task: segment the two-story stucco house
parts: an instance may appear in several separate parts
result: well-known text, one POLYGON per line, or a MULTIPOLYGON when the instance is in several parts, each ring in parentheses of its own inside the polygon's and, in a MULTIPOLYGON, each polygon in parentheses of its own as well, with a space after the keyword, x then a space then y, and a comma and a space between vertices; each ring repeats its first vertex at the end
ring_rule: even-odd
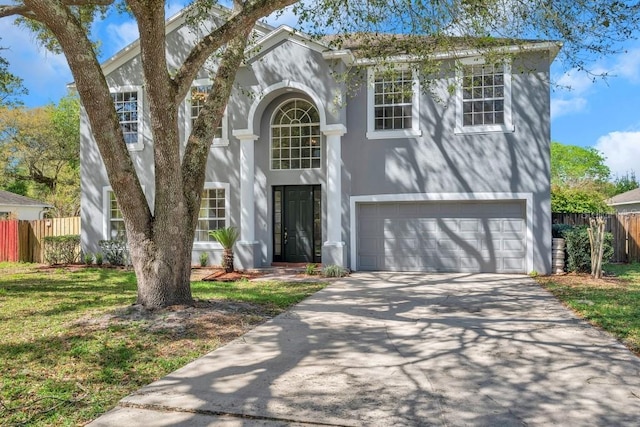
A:
MULTIPOLYGON (((443 64, 461 64, 431 82, 429 89, 424 91, 408 57, 397 57, 397 72, 381 74, 371 62, 367 83, 347 98, 345 85, 331 75, 354 64, 366 65, 355 51, 333 49, 285 27, 275 28, 258 24, 256 46, 238 73, 235 84, 243 90, 234 90, 219 132, 211 146, 199 222, 192 254, 195 263, 203 250, 219 263, 222 250, 207 233, 221 226, 238 226, 241 235, 236 247, 237 268, 269 267, 273 262, 318 262, 341 265, 357 270, 490 272, 511 273, 550 272, 551 258, 549 67, 560 46, 552 42, 532 42, 504 48, 513 52, 512 60, 487 64, 479 51, 463 50, 439 57, 443 64)), ((102 65, 125 131, 125 137, 150 205, 154 197, 153 158, 138 43, 133 43, 102 65)), ((81 150, 82 174, 82 244, 85 250, 98 251, 97 241, 115 236, 123 224, 87 121, 83 119, 81 150)), ((176 63, 187 53, 178 46, 192 45, 198 36, 179 14, 167 22, 169 64, 176 63)), ((185 141, 199 109, 199 94, 210 83, 204 70, 181 108, 181 136, 185 141)))

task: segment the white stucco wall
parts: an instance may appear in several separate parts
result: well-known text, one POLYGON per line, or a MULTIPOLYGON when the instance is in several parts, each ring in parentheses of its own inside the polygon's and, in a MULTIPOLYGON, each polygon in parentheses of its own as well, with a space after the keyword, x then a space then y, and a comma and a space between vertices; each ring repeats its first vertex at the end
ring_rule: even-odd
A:
POLYGON ((43 215, 45 211, 45 208, 36 206, 20 206, 4 205, 0 205, 0 212, 9 212, 15 214, 19 220, 35 220, 42 219, 43 215))

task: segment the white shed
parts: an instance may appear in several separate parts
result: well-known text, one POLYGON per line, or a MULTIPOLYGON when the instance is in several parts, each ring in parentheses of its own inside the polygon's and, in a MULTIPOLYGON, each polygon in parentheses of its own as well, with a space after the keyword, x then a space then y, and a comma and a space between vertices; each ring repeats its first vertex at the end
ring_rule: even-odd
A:
POLYGON ((0 218, 5 218, 10 217, 21 220, 35 220, 42 219, 47 209, 52 206, 40 201, 6 191, 0 190, 0 218))

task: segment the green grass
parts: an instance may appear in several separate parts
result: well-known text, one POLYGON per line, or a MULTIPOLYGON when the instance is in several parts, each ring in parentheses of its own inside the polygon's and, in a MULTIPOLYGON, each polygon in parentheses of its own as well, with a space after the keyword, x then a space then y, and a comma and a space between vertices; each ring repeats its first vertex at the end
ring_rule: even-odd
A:
POLYGON ((551 292, 560 300, 575 311, 583 318, 609 332, 626 345, 635 353, 640 355, 640 263, 630 264, 605 265, 604 271, 614 276, 598 281, 592 280, 589 275, 579 276, 570 275, 539 277, 538 282, 551 292))
POLYGON ((198 281, 192 284, 193 296, 197 298, 247 302, 255 305, 255 313, 225 314, 198 323, 195 319, 181 330, 149 328, 150 322, 142 320, 110 321, 114 313, 124 313, 136 300, 136 281, 133 272, 111 269, 82 268, 76 271, 65 269, 41 269, 30 264, 0 263, 0 425, 44 425, 67 426, 83 424, 110 409, 124 396, 180 367, 242 333, 244 325, 263 322, 265 313, 275 314, 322 288, 322 283, 251 282, 224 283, 198 281))

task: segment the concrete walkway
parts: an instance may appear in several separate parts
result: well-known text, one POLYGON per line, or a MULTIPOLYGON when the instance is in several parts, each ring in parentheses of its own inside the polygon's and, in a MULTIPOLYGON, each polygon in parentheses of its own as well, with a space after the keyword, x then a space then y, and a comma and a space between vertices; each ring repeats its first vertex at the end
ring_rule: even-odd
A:
POLYGON ((611 337, 579 320, 528 277, 499 275, 357 273, 326 288, 279 317, 122 400, 118 406, 89 425, 94 426, 277 426, 285 425, 410 426, 521 426, 525 425, 616 426, 640 425, 640 360, 611 337))

